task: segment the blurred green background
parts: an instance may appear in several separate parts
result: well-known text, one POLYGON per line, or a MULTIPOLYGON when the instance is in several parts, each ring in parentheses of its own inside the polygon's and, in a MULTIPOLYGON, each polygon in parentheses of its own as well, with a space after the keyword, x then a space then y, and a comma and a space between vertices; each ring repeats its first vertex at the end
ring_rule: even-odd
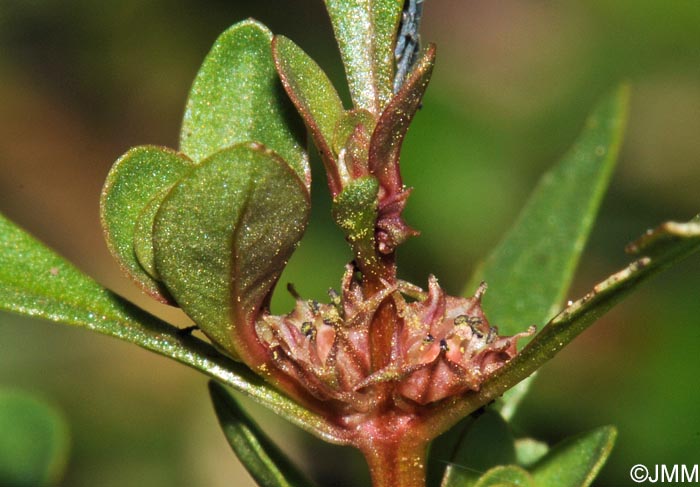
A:
MULTIPOLYGON (((595 99, 620 79, 630 79, 634 89, 629 127, 618 168, 574 285, 572 299, 627 262, 622 247, 649 227, 667 219, 688 219, 700 210, 700 2, 696 0, 503 0, 426 0, 423 38, 438 43, 438 63, 428 95, 405 144, 403 167, 406 183, 415 187, 406 219, 423 232, 399 253, 402 276, 424 286, 428 273, 435 273, 451 294, 460 293, 472 270, 510 225, 538 178, 570 145, 595 99)), ((186 94, 200 62, 219 33, 235 21, 252 16, 299 42, 342 86, 342 70, 321 0, 101 0, 0 0, 0 210, 107 286, 180 325, 187 322, 182 315, 149 302, 119 274, 103 243, 98 222, 98 195, 111 163, 131 146, 149 143, 175 147, 186 94)), ((209 404, 203 376, 128 344, 68 327, 3 314, 0 318, 0 384, 38 393, 63 410, 72 433, 72 450, 63 486, 253 486, 224 441, 209 404)), ((631 485, 627 472, 633 464, 696 464, 700 455, 700 352, 700 258, 696 257, 652 282, 598 323, 544 369, 514 422, 516 432, 552 442, 600 424, 616 424, 620 431, 617 445, 596 486, 631 485)), ((307 296, 321 296, 338 281, 349 254, 331 222, 325 188, 317 184, 312 227, 283 277, 307 296)), ((355 486, 365 478, 359 457, 343 448, 327 447, 254 407, 255 414, 322 485, 355 486), (349 465, 358 465, 356 476, 345 475, 349 465)), ((279 295, 274 304, 279 312, 291 304, 288 297, 279 295)))

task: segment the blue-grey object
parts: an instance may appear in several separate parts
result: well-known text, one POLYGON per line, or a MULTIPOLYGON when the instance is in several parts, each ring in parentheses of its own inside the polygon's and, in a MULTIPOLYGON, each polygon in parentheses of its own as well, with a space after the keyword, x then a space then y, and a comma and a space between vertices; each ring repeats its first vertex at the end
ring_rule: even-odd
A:
POLYGON ((396 72, 393 89, 395 94, 399 91, 412 67, 417 61, 420 48, 420 37, 419 30, 423 9, 424 0, 405 0, 394 53, 396 62, 396 72))

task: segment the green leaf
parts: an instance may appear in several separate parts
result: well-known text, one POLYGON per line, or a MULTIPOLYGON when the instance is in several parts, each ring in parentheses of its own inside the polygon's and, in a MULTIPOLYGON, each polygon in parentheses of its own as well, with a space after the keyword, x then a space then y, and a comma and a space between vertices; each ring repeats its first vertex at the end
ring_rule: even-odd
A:
POLYGON ((88 329, 132 343, 185 364, 210 376, 249 396, 295 424, 327 441, 345 443, 342 434, 324 418, 307 410, 284 396, 245 366, 226 357, 209 344, 190 335, 181 333, 179 329, 163 322, 139 309, 101 286, 5 218, 0 214, 0 310, 51 320, 88 329))
POLYGON ((435 60, 436 48, 434 44, 430 44, 424 52, 413 70, 396 95, 391 101, 381 115, 371 138, 369 153, 369 169, 379 180, 382 185, 395 191, 399 191, 402 187, 401 177, 399 171, 399 163, 401 147, 411 122, 420 105, 423 96, 431 78, 435 60))
POLYGON ((221 149, 243 142, 259 142, 278 153, 297 173, 307 186, 310 182, 310 170, 304 142, 305 133, 304 128, 280 83, 274 65, 271 49, 272 34, 265 26, 251 19, 235 24, 220 36, 205 59, 193 83, 187 104, 180 136, 181 150, 198 163, 221 149))
POLYGON ((515 463, 515 456, 514 439, 508 425, 496 411, 486 410, 467 430, 457 446, 443 477, 442 487, 470 487, 476 485, 482 473, 496 466, 515 463))
POLYGON ((514 465, 498 466, 493 468, 484 474, 475 485, 475 487, 531 487, 542 486, 555 487, 557 484, 538 484, 534 482, 532 477, 526 470, 514 465))
POLYGON ((363 272, 368 272, 379 263, 375 249, 375 228, 377 217, 377 206, 379 185, 374 177, 368 176, 351 181, 334 200, 332 209, 333 217, 338 225, 343 231, 354 252, 355 257, 363 272))
POLYGON ((0 453, 0 485, 37 487, 55 485, 62 477, 68 459, 69 439, 68 428, 62 415, 43 401, 26 393, 0 388, 0 453))
POLYGON ((404 0, 324 0, 328 11, 339 46, 349 84, 351 94, 355 107, 365 109, 378 116, 392 97, 394 66, 394 45, 403 7, 404 0))
POLYGON ((596 285, 591 292, 568 306, 548 323, 522 351, 485 381, 478 392, 471 392, 439 406, 442 411, 434 411, 433 423, 424 426, 438 432, 447 428, 458 420, 499 397, 506 391, 529 376, 557 354, 563 348, 639 285, 654 275, 700 250, 700 220, 695 219, 687 223, 668 222, 649 232, 628 247, 628 251, 638 254, 646 254, 622 270, 596 285))
POLYGON ((616 429, 611 426, 606 426, 578 436, 568 439, 557 445, 540 461, 532 469, 532 476, 537 486, 568 487, 587 487, 592 483, 607 459, 611 452, 617 435, 616 429))
POLYGON ((218 383, 210 380, 209 387, 212 400, 219 422, 228 442, 239 459, 258 485, 262 487, 307 487, 313 485, 305 476, 277 446, 257 425, 252 419, 248 417, 232 396, 218 383))
MULTIPOLYGON (((513 335, 534 324, 539 327, 559 310, 566 295, 616 162, 626 122, 629 97, 629 87, 622 85, 604 97, 593 110, 575 144, 559 163, 542 177, 514 226, 477 271, 464 293, 469 296, 482 280, 488 283, 489 289, 483 300, 483 306, 486 314, 502 335, 513 335)), ((506 417, 511 417, 530 386, 531 379, 505 395, 499 402, 506 417)))
POLYGON ((328 173, 332 191, 337 192, 341 186, 335 167, 335 155, 332 150, 333 135, 337 123, 344 113, 342 102, 331 82, 323 70, 298 46, 294 42, 283 36, 276 36, 271 46, 276 67, 282 83, 290 98, 308 126, 328 173))
POLYGON ((483 298, 483 306, 490 321, 497 325, 502 335, 513 335, 531 325, 541 326, 560 309, 596 215, 616 161, 625 124, 629 94, 629 87, 621 86, 603 98, 593 111, 574 146, 554 168, 543 176, 513 227, 480 268, 465 291, 465 295, 470 295, 481 280, 486 281, 490 289, 483 298))
MULTIPOLYGON (((160 193, 167 190, 194 165, 188 158, 171 150, 153 146, 142 146, 131 149, 114 164, 108 175, 101 195, 100 206, 101 221, 108 248, 123 270, 143 291, 159 301, 166 303, 171 301, 165 289, 141 265, 134 250, 136 224, 143 209, 160 193)), ((151 245, 147 240, 144 245, 151 245)))
POLYGON ((257 144, 240 144, 216 153, 179 181, 166 197, 156 216, 154 228, 154 247, 156 268, 164 283, 179 305, 217 345, 238 356, 252 368, 267 360, 267 350, 259 343, 254 327, 255 316, 264 304, 305 229, 310 207, 308 190, 290 167, 273 152, 257 144))

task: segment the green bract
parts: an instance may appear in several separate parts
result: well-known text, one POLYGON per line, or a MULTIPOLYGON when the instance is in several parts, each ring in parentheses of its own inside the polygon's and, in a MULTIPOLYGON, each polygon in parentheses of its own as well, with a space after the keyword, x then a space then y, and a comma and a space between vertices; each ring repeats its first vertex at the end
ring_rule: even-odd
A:
POLYGON ((226 147, 242 142, 259 142, 278 153, 299 175, 308 186, 310 176, 302 125, 283 89, 276 73, 271 51, 272 34, 264 25, 252 20, 237 23, 220 36, 205 59, 194 81, 187 104, 180 136, 181 151, 198 162, 226 147))
MULTIPOLYGON (((142 248, 148 246, 147 238, 153 220, 147 216, 141 219, 141 214, 147 206, 153 207, 162 196, 164 190, 167 190, 194 165, 189 159, 168 149, 150 146, 132 148, 114 164, 107 178, 100 201, 101 220, 109 249, 120 264, 124 272, 136 282, 143 291, 162 302, 169 302, 170 299, 161 284, 153 277, 153 273, 147 271, 137 257, 135 250, 135 241, 138 232, 142 248)), ((144 256, 147 250, 143 248, 140 253, 144 256)))
POLYGON ((156 269, 170 292, 184 311, 189 314, 205 333, 224 349, 246 359, 249 365, 261 360, 255 355, 262 352, 244 348, 243 343, 255 343, 254 317, 277 280, 304 231, 309 210, 309 195, 303 183, 289 166, 274 153, 258 144, 241 144, 218 152, 205 160, 193 171, 179 181, 165 199, 156 216, 154 228, 154 245, 156 269))

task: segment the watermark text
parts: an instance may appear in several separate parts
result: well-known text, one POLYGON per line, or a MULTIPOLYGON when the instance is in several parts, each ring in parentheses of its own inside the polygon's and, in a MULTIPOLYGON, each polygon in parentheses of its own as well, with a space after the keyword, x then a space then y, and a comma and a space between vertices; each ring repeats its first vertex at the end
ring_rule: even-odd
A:
POLYGON ((642 483, 661 484, 665 483, 682 484, 700 484, 700 473, 698 464, 692 465, 682 465, 676 464, 670 465, 662 464, 658 464, 651 466, 647 466, 640 464, 636 464, 630 470, 630 476, 633 481, 637 483, 642 483))

